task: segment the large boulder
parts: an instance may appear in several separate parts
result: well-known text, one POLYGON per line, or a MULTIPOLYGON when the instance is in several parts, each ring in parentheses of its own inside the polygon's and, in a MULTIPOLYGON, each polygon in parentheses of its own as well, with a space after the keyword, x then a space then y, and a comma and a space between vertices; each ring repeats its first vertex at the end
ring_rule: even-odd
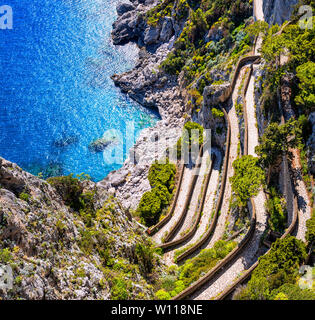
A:
POLYGON ((135 9, 135 6, 129 2, 124 2, 122 3, 118 3, 117 8, 116 6, 116 10, 119 16, 120 16, 126 13, 127 12, 131 11, 135 9))
POLYGON ((160 41, 165 42, 169 41, 172 36, 174 32, 172 20, 170 17, 165 17, 160 34, 160 41))
POLYGON ((137 39, 141 34, 143 19, 142 15, 135 10, 129 11, 120 16, 113 25, 112 37, 114 44, 119 45, 125 44, 130 41, 137 39))
POLYGON ((145 31, 144 36, 144 42, 146 45, 150 45, 156 43, 159 37, 160 33, 159 29, 158 28, 153 26, 149 26, 145 31))
POLYGON ((228 83, 222 83, 224 84, 216 85, 206 86, 203 93, 204 101, 206 105, 215 107, 220 103, 224 102, 228 97, 230 93, 230 84, 228 83))

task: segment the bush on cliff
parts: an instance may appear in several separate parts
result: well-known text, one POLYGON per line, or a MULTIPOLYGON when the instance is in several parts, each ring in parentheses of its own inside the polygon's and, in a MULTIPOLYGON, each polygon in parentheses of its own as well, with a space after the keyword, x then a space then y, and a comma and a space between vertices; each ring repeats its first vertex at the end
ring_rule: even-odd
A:
POLYGON ((152 226, 158 222, 164 208, 170 203, 171 195, 166 187, 160 184, 156 185, 151 191, 146 192, 142 197, 140 201, 139 205, 137 209, 137 212, 141 219, 142 223, 148 226, 152 226))
POLYGON ((47 181, 50 184, 55 188, 65 203, 65 204, 69 206, 73 209, 77 211, 81 210, 81 203, 80 198, 83 192, 83 187, 79 179, 75 178, 74 178, 72 174, 71 174, 67 176, 55 177, 48 178, 47 181))
POLYGON ((151 186, 153 188, 160 184, 166 186, 169 192, 171 193, 174 189, 175 178, 176 170, 176 166, 173 164, 169 163, 169 161, 167 158, 166 163, 160 163, 157 161, 153 164, 151 166, 149 170, 148 178, 151 186))
POLYGON ((83 187, 82 183, 79 179, 81 179, 81 175, 79 178, 74 178, 72 174, 68 175, 69 176, 54 177, 47 179, 47 182, 53 186, 61 197, 65 204, 80 214, 81 217, 87 225, 91 226, 92 222, 95 217, 94 198, 95 194, 94 192, 83 192, 83 187))
POLYGON ((259 262, 258 266, 254 271, 248 284, 235 298, 242 300, 267 300, 274 299, 279 292, 280 287, 285 284, 292 284, 294 285, 297 279, 299 267, 302 264, 306 257, 306 248, 304 243, 292 236, 288 236, 284 239, 279 239, 273 244, 269 253, 259 258, 259 262))
POLYGON ((258 165, 258 158, 248 155, 238 159, 233 162, 234 176, 230 178, 232 186, 232 189, 236 196, 238 205, 241 207, 245 207, 249 199, 257 195, 259 190, 262 186, 265 178, 264 172, 258 165))

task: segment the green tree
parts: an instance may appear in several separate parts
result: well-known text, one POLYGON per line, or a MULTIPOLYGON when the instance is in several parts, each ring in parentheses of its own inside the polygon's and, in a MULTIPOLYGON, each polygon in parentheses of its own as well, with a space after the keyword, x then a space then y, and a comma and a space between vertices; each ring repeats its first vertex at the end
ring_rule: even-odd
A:
POLYGON ((138 206, 137 211, 142 220, 147 226, 151 226, 157 223, 159 219, 163 209, 170 203, 171 195, 166 187, 160 184, 159 184, 150 191, 146 192, 142 197, 138 206))
POLYGON ((297 105, 307 109, 311 112, 315 107, 315 62, 309 61, 297 67, 297 76, 299 80, 299 92, 295 98, 295 101, 297 105))
POLYGON ((258 158, 248 155, 234 161, 233 164, 234 172, 234 176, 230 178, 232 189, 236 196, 239 207, 244 207, 249 199, 257 195, 259 190, 262 186, 265 178, 264 172, 261 167, 258 166, 258 158))
POLYGON ((266 128, 265 132, 260 140, 260 144, 256 147, 255 151, 259 157, 261 163, 266 169, 270 166, 278 165, 282 158, 282 155, 286 154, 288 156, 292 155, 291 154, 288 149, 297 147, 300 140, 301 135, 301 131, 298 124, 296 120, 290 119, 286 124, 280 125, 277 123, 272 123, 266 128))
POLYGON ((306 225, 307 229, 306 234, 306 240, 310 243, 314 243, 315 241, 315 209, 313 209, 313 213, 311 219, 307 220, 306 225))
POLYGON ((307 257, 305 244, 301 241, 292 236, 288 236, 283 239, 278 239, 273 243, 270 251, 265 255, 259 258, 259 263, 257 267, 253 272, 250 280, 247 286, 238 296, 240 298, 246 300, 246 299, 253 300, 265 300, 274 299, 279 292, 283 292, 289 296, 287 291, 280 287, 285 284, 295 284, 298 274, 299 267, 307 257))
POLYGON ((160 163, 157 161, 153 164, 151 166, 149 170, 148 178, 151 186, 153 188, 158 185, 161 184, 167 187, 170 193, 171 192, 172 192, 174 188, 176 170, 176 166, 173 164, 169 163, 169 160, 167 159, 166 163, 160 163))

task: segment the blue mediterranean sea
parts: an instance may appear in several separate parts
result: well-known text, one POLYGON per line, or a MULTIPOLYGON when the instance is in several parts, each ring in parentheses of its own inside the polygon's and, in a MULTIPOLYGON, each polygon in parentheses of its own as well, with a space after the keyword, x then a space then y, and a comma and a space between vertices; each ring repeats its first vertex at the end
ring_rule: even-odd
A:
POLYGON ((132 122, 135 128, 134 142, 143 129, 154 125, 158 119, 158 115, 140 106, 123 94, 114 86, 111 75, 129 70, 134 66, 138 52, 135 46, 116 47, 112 45, 111 38, 112 24, 116 17, 115 6, 119 0, 1 0, 0 5, 10 5, 13 10, 13 30, 0 30, 0 156, 15 163, 33 174, 45 177, 71 174, 89 174, 94 181, 102 180, 110 171, 120 168, 122 164, 104 160, 111 154, 113 148, 109 147, 102 152, 95 152, 88 146, 94 141, 101 138, 108 139, 108 130, 115 129, 122 133, 122 138, 115 141, 120 147, 125 160, 129 151, 125 141, 130 139, 128 131, 132 122))

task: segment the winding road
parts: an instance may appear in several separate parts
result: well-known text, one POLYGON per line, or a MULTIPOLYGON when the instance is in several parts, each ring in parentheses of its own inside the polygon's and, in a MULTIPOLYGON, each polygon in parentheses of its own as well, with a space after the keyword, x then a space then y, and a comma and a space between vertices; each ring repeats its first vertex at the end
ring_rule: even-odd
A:
POLYGON ((191 179, 193 178, 194 170, 194 166, 191 164, 185 166, 184 171, 182 183, 181 182, 179 196, 171 219, 157 232, 152 236, 152 239, 158 244, 162 244, 162 240, 165 235, 174 223, 174 221, 176 222, 180 217, 184 208, 185 201, 187 196, 188 196, 189 191, 189 187, 191 183, 191 179))
MULTIPOLYGON (((245 237, 248 241, 244 241, 244 245, 237 248, 231 258, 224 261, 173 299, 187 298, 197 300, 208 300, 223 296, 222 292, 227 292, 240 277, 251 272, 257 265, 258 258, 268 251, 261 245, 261 239, 267 228, 267 214, 265 206, 266 198, 262 189, 251 201, 249 207, 253 217, 252 224, 245 237)), ((230 147, 227 170, 227 178, 221 210, 214 232, 209 241, 198 249, 190 248, 194 255, 199 252, 201 248, 210 248, 223 237, 229 215, 230 200, 232 196, 231 185, 229 179, 234 173, 232 165, 239 155, 239 122, 236 112, 236 107, 239 97, 239 89, 245 74, 250 68, 250 76, 245 95, 245 122, 247 135, 245 153, 257 157, 255 149, 259 142, 259 136, 256 117, 255 86, 255 76, 258 67, 253 60, 261 48, 262 38, 258 37, 252 59, 238 68, 239 73, 231 86, 233 90, 227 113, 231 129, 230 147)), ((219 170, 222 160, 222 156, 218 150, 212 150, 216 155, 215 161, 211 174, 205 199, 203 213, 199 225, 193 236, 164 255, 165 260, 168 265, 173 264, 175 250, 180 247, 187 247, 194 244, 202 237, 210 223, 217 188, 219 181, 219 170)), ((290 233, 297 221, 297 202, 299 206, 299 223, 296 234, 297 238, 305 240, 306 220, 312 215, 308 195, 304 182, 301 177, 301 169, 298 151, 293 149, 293 167, 296 171, 295 186, 298 197, 293 200, 289 215, 290 233)), ((204 187, 205 175, 200 175, 197 180, 187 213, 182 223, 171 238, 178 241, 193 225, 201 194, 204 187)), ((185 199, 188 195, 190 182, 194 173, 193 168, 186 167, 184 174, 184 178, 180 188, 180 193, 172 219, 152 238, 160 244, 163 236, 181 216, 184 209, 185 199)), ((254 5, 254 19, 264 21, 263 6, 263 0, 255 0, 254 5)), ((209 150, 202 158, 202 167, 209 168, 209 150)))
MULTIPOLYGON (((199 224, 196 230, 191 238, 173 248, 164 255, 164 259, 168 265, 174 263, 174 254, 178 248, 184 248, 194 244, 199 240, 206 231, 211 222, 217 188, 219 180, 222 157, 221 153, 217 148, 212 148, 210 151, 216 155, 214 162, 213 167, 207 189, 201 218, 200 219, 199 224)), ((192 219, 185 219, 182 230, 189 231, 193 224, 194 220, 196 216, 192 219)), ((192 215, 196 214, 197 206, 188 208, 192 215)), ((204 170, 209 170, 209 153, 206 158, 207 166, 204 170)), ((200 179, 200 184, 204 180, 205 176, 201 174, 200 179)), ((180 231, 174 239, 175 240, 180 239, 180 231)), ((199 199, 200 197, 197 193, 195 198, 199 199)), ((206 187, 203 183, 202 188, 206 187)), ((201 191, 201 188, 197 188, 198 189, 201 191)))

